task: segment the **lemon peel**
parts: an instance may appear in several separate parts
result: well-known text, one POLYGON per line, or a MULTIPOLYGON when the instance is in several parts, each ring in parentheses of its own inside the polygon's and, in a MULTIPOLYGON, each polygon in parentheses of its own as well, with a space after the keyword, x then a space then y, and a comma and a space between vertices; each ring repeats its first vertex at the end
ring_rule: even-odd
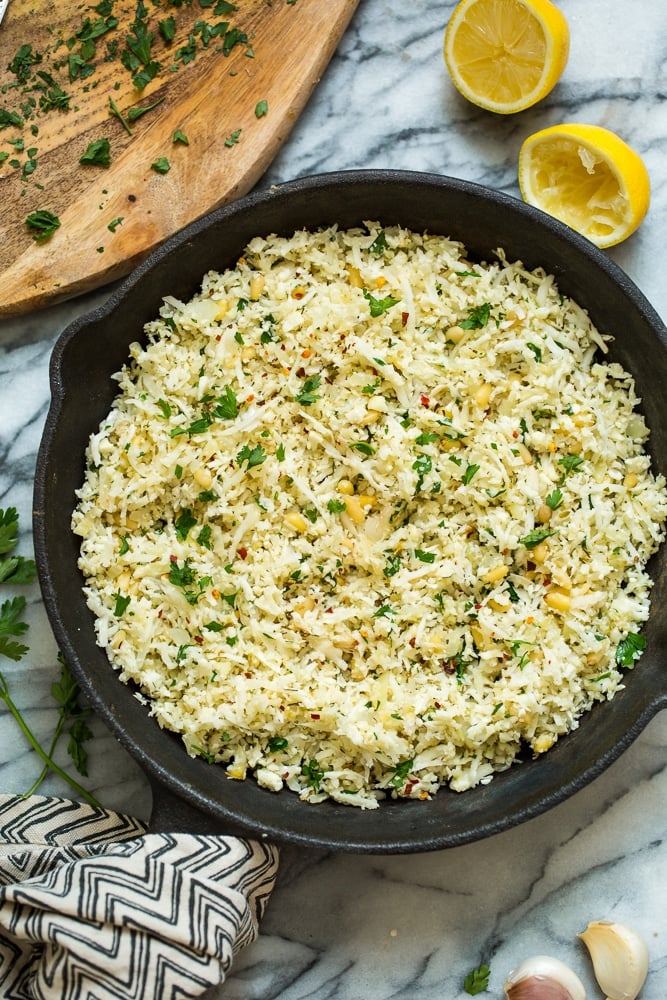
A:
POLYGON ((553 88, 563 73, 569 54, 569 29, 564 14, 549 0, 461 0, 452 13, 445 32, 444 55, 446 65, 455 87, 467 99, 479 107, 501 114, 511 114, 528 108, 544 98, 553 88))

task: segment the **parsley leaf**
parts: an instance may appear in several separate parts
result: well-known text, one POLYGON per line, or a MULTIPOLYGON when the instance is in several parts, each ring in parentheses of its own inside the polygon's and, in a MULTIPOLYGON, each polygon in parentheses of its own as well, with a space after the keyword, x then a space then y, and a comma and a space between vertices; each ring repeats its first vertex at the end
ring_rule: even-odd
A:
POLYGON ((177 536, 180 540, 185 541, 191 529, 196 526, 197 522, 190 508, 184 508, 175 519, 174 524, 177 536))
POLYGON ((238 416, 239 409, 236 395, 230 386, 226 386, 223 391, 222 395, 216 400, 217 405, 213 411, 215 416, 222 419, 232 419, 238 416))
POLYGON ((320 784, 325 773, 316 760, 312 759, 308 762, 304 762, 301 767, 301 773, 306 779, 306 783, 316 791, 320 789, 320 784))
POLYGON ((61 224, 58 216, 46 209, 42 209, 31 213, 27 216, 25 221, 27 226, 34 231, 33 238, 35 241, 40 243, 45 241, 52 236, 61 224))
POLYGON ((165 156, 161 156, 151 164, 151 169, 158 173, 163 174, 168 173, 171 168, 169 160, 165 156))
POLYGON ((458 324, 463 330, 481 329, 487 325, 490 318, 491 310, 491 306, 488 302, 470 310, 467 317, 458 324))
POLYGON ((463 475, 462 481, 464 485, 468 485, 471 481, 480 468, 479 464, 468 464, 468 465, 463 475))
POLYGON ((489 983, 490 969, 488 965, 482 964, 467 974, 464 980, 464 990, 470 995, 476 995, 487 990, 489 983))
POLYGON ((85 151, 80 158, 79 163, 84 165, 88 164, 108 167, 111 163, 110 146, 110 142, 108 138, 103 138, 90 143, 85 151))
POLYGON ((539 529, 534 529, 518 541, 528 549, 532 549, 546 539, 556 533, 554 529, 541 528, 539 529))
POLYGON ((646 640, 643 635, 635 633, 630 633, 618 643, 615 656, 616 664, 620 667, 629 669, 633 667, 636 659, 640 656, 646 646, 646 640))
POLYGON ((17 663, 28 651, 28 647, 10 638, 23 635, 28 629, 28 624, 19 619, 27 604, 24 596, 16 596, 3 602, 0 606, 0 652, 17 663))
POLYGON ((237 454, 236 458, 239 464, 247 463, 247 470, 260 465, 265 461, 267 456, 261 444, 250 449, 250 445, 245 445, 237 454))
POLYGON ((383 255, 385 250, 389 249, 389 247, 384 230, 380 230, 374 240, 368 248, 370 252, 379 257, 383 255))
POLYGON ((545 499, 545 503, 551 510, 555 511, 562 505, 563 499, 563 495, 561 489, 555 488, 545 499))
POLYGON ((582 465, 584 460, 581 456, 574 454, 568 454, 559 459, 557 464, 564 468, 563 477, 574 472, 582 465))
POLYGON ((294 398, 296 402, 306 406, 311 405, 321 397, 317 392, 321 384, 321 375, 316 375, 305 379, 301 391, 294 398))
POLYGON ((362 293, 364 297, 369 303, 370 313, 373 318, 378 317, 384 313, 389 309, 400 302, 400 299, 388 296, 381 299, 375 298, 366 288, 362 288, 362 293))

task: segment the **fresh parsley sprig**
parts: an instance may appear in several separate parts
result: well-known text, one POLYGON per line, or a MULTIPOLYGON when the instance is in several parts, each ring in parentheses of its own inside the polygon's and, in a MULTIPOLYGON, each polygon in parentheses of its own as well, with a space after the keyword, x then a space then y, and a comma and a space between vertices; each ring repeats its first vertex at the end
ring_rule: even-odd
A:
MULTIPOLYGON (((5 676, 0 671, 0 697, 28 742, 43 762, 42 771, 24 797, 32 795, 43 781, 49 770, 53 771, 81 797, 92 805, 99 805, 96 799, 77 781, 65 772, 53 759, 54 751, 65 728, 70 722, 68 751, 79 773, 86 775, 87 752, 82 744, 93 735, 84 720, 90 712, 79 705, 79 687, 60 653, 61 673, 59 681, 52 685, 51 693, 58 704, 58 720, 48 752, 43 749, 11 696, 5 676)), ((15 508, 11 507, 4 510, 0 508, 0 584, 29 585, 35 578, 35 561, 12 554, 18 540, 19 517, 15 508)), ((17 640, 27 632, 29 627, 22 617, 27 602, 23 595, 16 595, 3 601, 0 607, 0 654, 18 663, 28 651, 28 647, 17 640)))

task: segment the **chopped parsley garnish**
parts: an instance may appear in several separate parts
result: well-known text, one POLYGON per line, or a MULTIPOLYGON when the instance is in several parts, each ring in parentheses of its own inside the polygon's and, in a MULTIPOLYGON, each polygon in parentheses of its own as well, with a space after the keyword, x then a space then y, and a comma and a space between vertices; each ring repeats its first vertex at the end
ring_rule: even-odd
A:
POLYGON ((464 485, 468 485, 471 481, 480 468, 479 464, 469 464, 464 472, 462 477, 462 481, 464 485))
POLYGON ((560 489, 556 488, 545 498, 545 504, 553 511, 557 510, 563 503, 563 495, 560 489))
POLYGON ((31 213, 27 216, 25 221, 29 228, 34 230, 33 239, 37 242, 43 242, 50 238, 53 234, 61 225, 59 217, 48 210, 42 209, 31 213))
POLYGON ((284 750, 288 747, 288 740, 283 737, 271 737, 268 743, 268 748, 269 752, 274 753, 284 750))
POLYGON ((416 492, 419 492, 422 488, 425 475, 432 470, 432 460, 430 456, 426 454, 420 454, 412 464, 412 469, 418 472, 418 477, 416 487, 416 492))
POLYGON ((251 448, 249 445, 245 445, 237 454, 236 458, 239 465, 246 463, 248 469, 261 465, 266 460, 267 456, 262 446, 260 445, 251 448))
POLYGON ((633 667, 636 659, 639 657, 646 647, 646 640, 643 635, 635 633, 630 633, 618 643, 615 656, 616 664, 620 667, 629 669, 633 667))
POLYGON ((387 563, 383 571, 383 575, 389 578, 395 575, 401 569, 401 559, 400 555, 389 552, 387 554, 387 563))
POLYGON ((224 141, 224 145, 227 147, 231 147, 237 144, 240 140, 242 129, 238 128, 230 133, 224 141))
POLYGON ((372 445, 366 442, 358 441, 350 443, 350 448, 358 451, 365 455, 370 456, 374 454, 375 450, 372 445))
POLYGON ((563 477, 576 471, 583 463, 584 459, 580 456, 576 454, 568 454, 559 459, 557 464, 563 467, 563 477))
POLYGON ((170 583, 182 590, 186 599, 191 605, 195 605, 211 582, 209 577, 202 577, 198 579, 196 571, 192 567, 189 560, 186 558, 180 567, 176 559, 171 560, 168 578, 170 583))
POLYGON ((304 762, 301 767, 301 773, 306 779, 306 783, 316 791, 318 791, 325 772, 316 760, 312 759, 308 762, 304 762))
POLYGON ((535 358, 538 363, 542 361, 542 349, 537 345, 531 342, 527 342, 526 346, 533 352, 535 358))
POLYGON ((320 387, 321 383, 321 375, 318 374, 305 379, 301 390, 294 398, 296 402, 302 405, 307 406, 311 405, 321 398, 317 391, 320 387))
POLYGON ((346 510, 346 506, 345 502, 334 497, 329 499, 327 503, 327 508, 330 513, 341 513, 346 510))
POLYGON ((151 164, 151 169, 158 173, 163 174, 168 173, 171 168, 171 165, 167 157, 161 155, 158 159, 151 164))
POLYGON ((414 766, 414 759, 410 758, 399 763, 393 771, 393 775, 391 779, 391 784, 398 789, 402 788, 405 784, 408 776, 414 766))
POLYGON ((214 415, 221 419, 232 419, 238 416, 239 410, 237 397, 231 386, 226 386, 223 390, 222 394, 216 400, 216 406, 213 411, 214 415))
POLYGON ((440 434, 436 432, 422 432, 415 440, 415 444, 423 446, 436 441, 440 440, 440 434))
POLYGON ((491 306, 488 302, 474 308, 469 311, 468 316, 459 323, 460 327, 465 330, 482 329, 488 324, 491 313, 491 306))
POLYGON ((556 533, 554 529, 541 528, 537 529, 534 529, 518 541, 528 549, 532 549, 549 537, 556 533))
POLYGON ((197 523, 196 518, 194 517, 190 508, 186 508, 179 513, 174 522, 177 537, 184 542, 190 531, 197 523))
POLYGON ((114 594, 115 602, 114 613, 115 617, 121 617, 127 609, 131 601, 131 597, 128 595, 123 595, 119 593, 114 594))
POLYGON ((268 101, 265 99, 261 99, 263 100, 258 101, 255 107, 255 115, 258 119, 263 117, 268 114, 268 101))
POLYGON ((106 138, 91 142, 80 158, 78 163, 104 166, 109 166, 111 162, 110 147, 110 141, 106 138))
POLYGON ((435 553, 430 552, 419 549, 415 549, 414 554, 417 559, 422 562, 431 564, 435 562, 435 553))
POLYGON ((369 247, 370 252, 379 257, 384 254, 385 250, 389 249, 389 245, 384 231, 380 230, 374 240, 369 247))
POLYGON ((176 129, 173 134, 172 141, 175 145, 179 143, 188 146, 189 144, 189 140, 187 136, 184 132, 179 129, 176 129))
POLYGON ((486 991, 489 985, 490 969, 488 965, 483 964, 468 973, 464 980, 464 988, 467 994, 474 996, 486 991))
POLYGON ((368 289, 363 288, 362 293, 364 297, 369 303, 370 313, 372 317, 379 317, 389 309, 399 303, 400 299, 389 296, 379 299, 373 296, 368 289))

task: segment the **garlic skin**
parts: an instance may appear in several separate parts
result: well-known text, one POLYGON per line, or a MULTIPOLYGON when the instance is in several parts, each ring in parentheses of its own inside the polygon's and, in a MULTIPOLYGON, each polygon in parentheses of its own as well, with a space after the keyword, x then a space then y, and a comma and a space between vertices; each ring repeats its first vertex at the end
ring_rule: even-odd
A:
POLYGON ((525 960, 515 969, 511 971, 504 985, 506 1000, 586 1000, 586 991, 578 976, 565 964, 559 960, 548 956, 538 955, 525 960))
POLYGON ((649 958, 647 945, 637 932, 628 926, 613 921, 602 920, 589 923, 587 929, 577 936, 583 941, 589 952, 597 981, 607 1000, 634 1000, 639 994, 645 981, 648 971, 649 958))

